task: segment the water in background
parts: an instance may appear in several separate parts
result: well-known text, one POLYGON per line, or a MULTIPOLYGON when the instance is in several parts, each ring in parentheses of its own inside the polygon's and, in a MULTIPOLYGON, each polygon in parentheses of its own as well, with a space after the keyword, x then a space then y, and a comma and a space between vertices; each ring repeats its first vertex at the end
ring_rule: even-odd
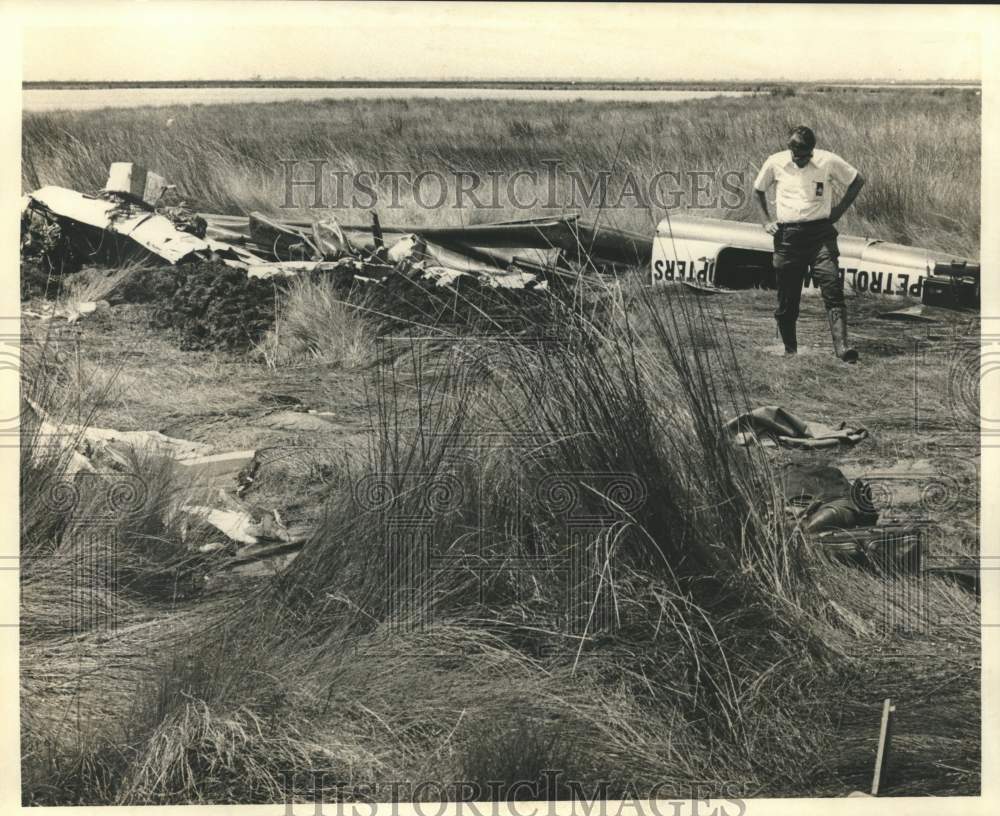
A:
POLYGON ((338 99, 423 99, 432 98, 543 101, 560 101, 583 100, 592 101, 669 102, 725 96, 744 96, 753 92, 746 91, 700 90, 521 89, 452 87, 448 88, 306 88, 252 87, 198 88, 31 89, 22 90, 23 111, 36 112, 59 110, 90 110, 108 107, 121 107, 276 102, 280 101, 338 99))

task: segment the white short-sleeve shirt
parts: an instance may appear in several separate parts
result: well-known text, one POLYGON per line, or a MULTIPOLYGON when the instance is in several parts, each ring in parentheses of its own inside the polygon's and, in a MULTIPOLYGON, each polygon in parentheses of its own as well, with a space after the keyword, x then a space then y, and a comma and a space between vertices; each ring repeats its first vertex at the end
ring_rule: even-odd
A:
POLYGON ((832 152, 814 149, 812 159, 801 169, 793 162, 791 149, 768 156, 754 182, 755 190, 766 191, 772 184, 776 185, 776 199, 777 221, 781 223, 811 221, 830 217, 832 204, 831 179, 846 187, 854 180, 858 173, 857 169, 832 152))

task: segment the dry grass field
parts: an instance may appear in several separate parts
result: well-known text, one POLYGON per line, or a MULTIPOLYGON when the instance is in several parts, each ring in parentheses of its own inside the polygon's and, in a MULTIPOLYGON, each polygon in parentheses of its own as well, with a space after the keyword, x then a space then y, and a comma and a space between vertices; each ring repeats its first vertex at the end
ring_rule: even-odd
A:
MULTIPOLYGON (((553 293, 531 314, 537 338, 483 314, 484 324, 393 328, 369 300, 306 282, 275 296, 278 329, 249 351, 184 350, 155 303, 119 303, 71 324, 25 317, 24 392, 56 417, 96 427, 138 430, 264 454, 241 506, 312 530, 299 555, 282 569, 240 569, 198 552, 172 508, 205 497, 165 461, 135 454, 117 473, 142 483, 141 500, 113 517, 115 591, 86 594, 109 574, 87 525, 108 484, 82 479, 71 512, 53 510, 52 487, 65 483, 66 456, 43 452, 43 429, 25 426, 22 461, 21 731, 23 804, 154 804, 413 799, 662 798, 844 795, 869 787, 882 700, 897 704, 893 762, 884 795, 976 795, 980 787, 980 620, 976 595, 938 577, 890 576, 832 560, 810 545, 784 512, 776 476, 788 462, 827 463, 882 484, 883 515, 929 520, 930 554, 950 558, 978 556, 979 454, 976 314, 930 309, 934 324, 899 324, 876 317, 883 305, 859 294, 848 302, 861 363, 847 367, 832 357, 820 301, 804 297, 799 357, 787 360, 762 353, 775 339, 772 291, 702 297, 682 287, 650 290, 638 274, 582 281, 572 297, 553 293), (814 452, 738 448, 720 431, 724 421, 746 408, 776 404, 812 420, 865 426, 871 436, 853 448, 814 452), (418 559, 399 542, 407 532, 429 549, 418 559), (115 620, 78 614, 81 603, 91 611, 111 604, 115 620), (586 524, 567 521, 567 500, 586 524), (326 411, 322 420, 287 406, 326 411)), ((790 122, 813 122, 822 143, 860 166, 870 182, 839 230, 979 256, 979 98, 968 91, 801 94, 657 105, 350 102, 121 110, 24 116, 24 184, 98 189, 112 160, 136 160, 163 174, 202 212, 283 211, 279 159, 325 158, 341 169, 517 171, 556 157, 585 174, 600 168, 646 176, 664 169, 755 170, 790 122)), ((407 201, 380 212, 383 223, 458 223, 527 215, 513 210, 431 211, 407 201)), ((52 284, 56 300, 100 296, 104 273, 88 270, 52 284)), ((601 222, 650 232, 661 213, 627 207, 600 212, 601 222)), ((336 211, 344 222, 363 222, 365 210, 336 211)), ((744 209, 702 213, 743 219, 744 209)))
MULTIPOLYGON (((100 189, 111 161, 135 160, 166 177, 197 210, 224 213, 264 212, 308 216, 313 192, 298 189, 293 200, 307 209, 285 211, 286 190, 282 161, 298 161, 295 178, 311 178, 310 160, 323 160, 326 173, 433 172, 444 174, 449 185, 444 208, 420 207, 404 180, 393 203, 392 178, 386 177, 378 193, 384 223, 455 224, 555 213, 544 205, 572 203, 570 173, 577 173, 586 192, 593 188, 600 172, 609 172, 607 203, 601 214, 602 223, 647 232, 663 215, 662 208, 648 207, 624 190, 626 176, 647 180, 662 172, 680 173, 680 179, 663 177, 659 202, 719 217, 753 220, 749 199, 735 207, 736 196, 723 194, 724 173, 733 172, 749 186, 764 157, 780 149, 789 126, 806 121, 817 131, 819 146, 839 153, 862 170, 870 186, 842 223, 841 233, 866 235, 973 257, 979 252, 980 96, 971 90, 941 89, 934 91, 829 92, 697 100, 667 104, 633 103, 424 100, 366 100, 99 110, 87 112, 26 114, 23 124, 23 186, 27 191, 48 183, 100 189), (456 209, 457 173, 498 174, 498 207, 484 185, 479 212, 467 196, 456 209), (546 184, 551 161, 562 162, 554 191, 546 184), (705 193, 697 197, 688 173, 703 172, 705 193), (518 209, 509 199, 539 203, 536 208, 518 209), (534 170, 541 183, 514 174, 534 170)), ((331 210, 344 223, 367 223, 367 207, 331 210)), ((441 197, 435 181, 426 180, 425 205, 441 197)), ((581 208, 582 213, 594 218, 599 206, 581 208)), ((371 200, 359 190, 359 204, 371 200)))

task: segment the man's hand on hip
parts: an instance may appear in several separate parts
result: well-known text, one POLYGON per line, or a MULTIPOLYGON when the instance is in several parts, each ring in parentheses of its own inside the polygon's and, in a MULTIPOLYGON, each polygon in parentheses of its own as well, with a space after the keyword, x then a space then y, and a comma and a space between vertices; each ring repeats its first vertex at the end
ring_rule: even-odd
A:
POLYGON ((774 221, 764 222, 763 226, 766 232, 770 235, 776 235, 778 231, 778 222, 774 221))

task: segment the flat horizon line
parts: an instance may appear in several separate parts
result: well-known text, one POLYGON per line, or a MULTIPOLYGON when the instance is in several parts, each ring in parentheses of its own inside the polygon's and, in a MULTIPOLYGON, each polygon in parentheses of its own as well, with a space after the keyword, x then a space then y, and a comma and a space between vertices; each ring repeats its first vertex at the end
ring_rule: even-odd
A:
POLYGON ((188 86, 192 85, 211 86, 293 85, 379 87, 488 85, 654 85, 659 86, 780 85, 858 85, 871 84, 894 85, 942 84, 981 86, 982 80, 936 78, 899 80, 878 78, 848 79, 831 78, 810 80, 772 79, 657 80, 653 79, 444 79, 373 79, 353 78, 334 79, 264 78, 257 77, 246 79, 183 79, 161 80, 79 80, 69 79, 23 80, 21 88, 64 86, 140 87, 188 86))

